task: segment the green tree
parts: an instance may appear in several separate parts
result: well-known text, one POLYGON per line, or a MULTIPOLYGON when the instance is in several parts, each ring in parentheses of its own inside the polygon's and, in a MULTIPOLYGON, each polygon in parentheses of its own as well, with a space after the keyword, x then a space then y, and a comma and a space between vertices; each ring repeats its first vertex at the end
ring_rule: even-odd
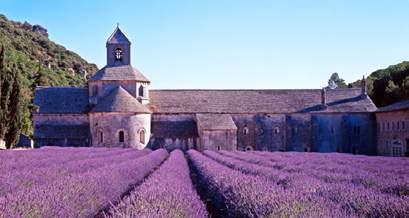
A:
POLYGON ((8 129, 8 119, 7 121, 8 116, 10 101, 10 97, 12 90, 12 80, 11 75, 7 66, 5 62, 5 47, 3 46, 1 47, 0 60, 0 82, 1 86, 0 99, 0 139, 4 140, 5 139, 5 135, 8 129))
POLYGON ((348 85, 346 84, 344 79, 340 78, 337 72, 333 73, 330 77, 328 81, 328 83, 329 87, 332 82, 333 81, 339 89, 340 88, 348 88, 348 85))
POLYGON ((11 74, 12 82, 9 105, 8 110, 7 118, 8 124, 7 131, 4 138, 6 143, 6 148, 13 148, 17 143, 21 132, 22 118, 22 108, 23 104, 22 103, 20 89, 21 91, 20 74, 16 65, 14 64, 10 72, 11 74))
POLYGON ((389 79, 388 84, 385 89, 384 102, 385 105, 391 104, 395 102, 399 101, 399 98, 400 100, 403 93, 402 94, 400 87, 397 85, 391 80, 390 81, 389 79))

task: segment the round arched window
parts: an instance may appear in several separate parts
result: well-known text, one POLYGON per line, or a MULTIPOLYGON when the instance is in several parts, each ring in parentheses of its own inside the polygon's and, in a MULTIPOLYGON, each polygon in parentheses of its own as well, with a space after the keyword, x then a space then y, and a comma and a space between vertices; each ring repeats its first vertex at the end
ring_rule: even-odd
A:
POLYGON ((122 143, 125 141, 125 134, 123 130, 120 130, 118 133, 119 142, 122 143))
POLYGON ((243 130, 243 135, 248 135, 249 133, 249 128, 246 126, 245 125, 243 129, 242 132, 243 130))
POLYGON ((145 130, 143 129, 142 128, 139 132, 140 138, 140 142, 141 144, 145 144, 145 130))
POLYGON ((117 48, 115 51, 115 61, 122 61, 123 55, 122 49, 121 48, 117 48))

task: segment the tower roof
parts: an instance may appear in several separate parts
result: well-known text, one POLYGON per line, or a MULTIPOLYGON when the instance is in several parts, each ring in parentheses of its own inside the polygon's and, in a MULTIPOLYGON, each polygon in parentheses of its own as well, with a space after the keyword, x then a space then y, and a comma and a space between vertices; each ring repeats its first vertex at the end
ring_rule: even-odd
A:
POLYGON ((118 25, 116 28, 109 38, 108 37, 107 44, 130 44, 131 42, 129 40, 121 30, 118 25))
POLYGON ((130 65, 124 65, 122 66, 106 66, 100 70, 95 73, 90 79, 90 81, 105 80, 134 80, 142 82, 150 82, 141 72, 134 68, 130 65))
POLYGON ((96 105, 91 111, 92 112, 120 112, 141 113, 151 113, 151 111, 143 105, 135 98, 126 91, 122 86, 119 86, 115 88, 96 105))

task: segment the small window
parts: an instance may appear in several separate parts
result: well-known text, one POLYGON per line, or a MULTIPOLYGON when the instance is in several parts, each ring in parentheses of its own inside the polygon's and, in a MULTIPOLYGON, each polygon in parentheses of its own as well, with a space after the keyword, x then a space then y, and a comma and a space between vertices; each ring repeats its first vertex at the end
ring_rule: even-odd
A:
POLYGON ((117 48, 115 51, 115 61, 122 61, 123 57, 123 53, 121 48, 117 48))
POLYGON ((400 127, 400 122, 398 120, 397 124, 397 128, 399 131, 400 127))
POLYGON ((280 130, 279 127, 275 127, 274 130, 274 134, 279 134, 280 130))
POLYGON ((139 93, 139 96, 143 97, 145 93, 144 90, 145 89, 144 86, 141 85, 139 88, 138 93, 139 91, 138 95, 139 93))
POLYGON ((245 151, 253 151, 254 150, 252 146, 248 145, 250 146, 246 146, 245 148, 245 151))
POLYGON ((104 134, 102 130, 99 130, 99 135, 98 133, 99 137, 99 143, 104 143, 104 134))
POLYGON ((402 129, 405 129, 405 121, 402 121, 401 126, 402 124, 402 129))
POLYGON ((335 131, 335 127, 331 127, 331 134, 334 135, 335 131))
POLYGON ((145 144, 145 130, 143 129, 141 129, 139 133, 140 137, 140 142, 141 144, 145 144))
POLYGON ((249 130, 247 126, 246 125, 243 129, 243 135, 248 135, 249 134, 249 130))
POLYGON ((119 133, 119 142, 122 143, 125 141, 125 135, 123 130, 119 131, 118 135, 119 133))
POLYGON ((387 126, 387 130, 390 130, 390 123, 388 121, 387 126))
POLYGON ((219 146, 221 145, 217 146, 217 150, 220 151, 221 150, 221 146, 219 146))

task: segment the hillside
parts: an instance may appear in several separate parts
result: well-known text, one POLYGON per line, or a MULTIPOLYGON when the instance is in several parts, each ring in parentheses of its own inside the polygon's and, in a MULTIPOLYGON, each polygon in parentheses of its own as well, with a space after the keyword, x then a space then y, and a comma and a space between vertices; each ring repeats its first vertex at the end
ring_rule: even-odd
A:
MULTIPOLYGON (((381 69, 374 72, 369 75, 367 79, 368 94, 372 99, 377 106, 380 107, 394 103, 400 101, 405 100, 409 98, 409 62, 405 61, 405 62, 390 66, 385 69, 381 69)), ((353 82, 351 85, 355 87, 359 87, 360 81, 353 82)))
MULTIPOLYGON (((64 47, 55 43, 49 39, 47 29, 39 25, 33 25, 26 22, 22 23, 9 20, 5 16, 0 14, 0 45, 4 46, 6 50, 5 57, 7 63, 16 63, 18 70, 21 74, 22 91, 22 100, 25 104, 30 105, 33 93, 33 89, 36 85, 59 86, 82 86, 86 84, 86 78, 93 74, 97 71, 97 65, 89 63, 77 54, 68 50, 64 47)), ((31 134, 31 116, 30 111, 31 107, 24 108, 23 126, 22 131, 26 134, 31 134)))

